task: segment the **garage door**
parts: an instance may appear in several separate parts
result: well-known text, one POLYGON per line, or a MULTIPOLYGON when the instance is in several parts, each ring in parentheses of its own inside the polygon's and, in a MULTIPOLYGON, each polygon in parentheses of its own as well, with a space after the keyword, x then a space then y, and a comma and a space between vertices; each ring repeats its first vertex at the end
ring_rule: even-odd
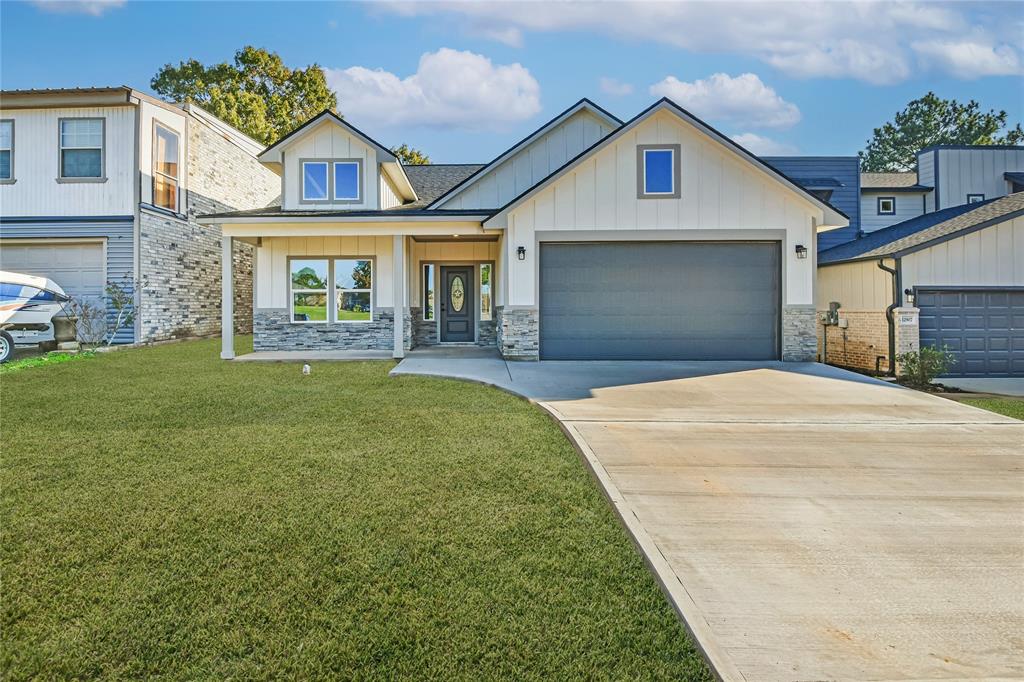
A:
MULTIPOLYGON (((8 244, 0 242, 0 270, 51 278, 68 294, 79 299, 88 300, 99 306, 104 306, 105 270, 103 244, 99 243, 39 244, 8 244)), ((45 336, 27 335, 24 341, 42 340, 45 336)))
POLYGON ((540 352, 542 359, 593 359, 770 360, 779 358, 780 312, 780 251, 778 243, 634 242, 626 243, 553 243, 540 245, 540 352))
POLYGON ((917 292, 916 302, 920 310, 920 341, 923 346, 940 347, 945 346, 954 354, 954 364, 951 369, 950 376, 1024 376, 1024 290, 1002 289, 966 290, 930 290, 922 289, 917 292))

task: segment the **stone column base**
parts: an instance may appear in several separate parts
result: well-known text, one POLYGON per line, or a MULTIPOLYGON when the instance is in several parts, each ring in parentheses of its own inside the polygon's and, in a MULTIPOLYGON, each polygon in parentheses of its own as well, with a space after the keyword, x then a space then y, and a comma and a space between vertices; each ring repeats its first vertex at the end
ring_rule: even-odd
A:
POLYGON ((539 311, 535 309, 518 308, 512 309, 497 307, 496 312, 496 325, 497 343, 499 351, 505 359, 514 360, 539 360, 539 311))
POLYGON ((812 362, 816 360, 817 352, 817 315, 813 305, 785 305, 782 312, 782 360, 786 362, 812 362))

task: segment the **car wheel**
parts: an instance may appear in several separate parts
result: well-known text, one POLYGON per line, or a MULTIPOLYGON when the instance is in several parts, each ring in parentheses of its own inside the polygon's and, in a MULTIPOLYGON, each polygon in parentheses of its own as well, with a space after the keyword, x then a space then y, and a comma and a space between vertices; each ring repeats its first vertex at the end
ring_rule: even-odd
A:
POLYGON ((13 354, 14 348, 14 343, 13 339, 9 333, 5 331, 0 331, 0 364, 5 363, 10 359, 13 354))

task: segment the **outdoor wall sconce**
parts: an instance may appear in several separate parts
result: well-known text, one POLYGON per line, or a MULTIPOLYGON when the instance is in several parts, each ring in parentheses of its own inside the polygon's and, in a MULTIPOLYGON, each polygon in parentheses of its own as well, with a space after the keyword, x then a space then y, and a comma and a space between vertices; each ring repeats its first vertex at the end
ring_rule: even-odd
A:
POLYGON ((905 299, 908 305, 913 306, 915 298, 914 291, 908 288, 904 290, 905 299))
POLYGON ((518 260, 524 261, 526 256, 526 250, 525 246, 519 246, 517 250, 518 260))
POLYGON ((806 259, 808 254, 808 250, 804 245, 798 244, 795 248, 796 257, 799 259, 806 259))

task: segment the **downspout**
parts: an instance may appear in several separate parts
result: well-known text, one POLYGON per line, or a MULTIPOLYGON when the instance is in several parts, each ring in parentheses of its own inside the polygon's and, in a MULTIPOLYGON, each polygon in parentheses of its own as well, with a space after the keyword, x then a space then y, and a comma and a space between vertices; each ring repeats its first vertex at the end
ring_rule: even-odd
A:
POLYGON ((892 301, 885 311, 888 329, 888 376, 896 376, 896 351, 894 309, 901 305, 901 263, 900 258, 895 258, 895 269, 885 266, 885 259, 881 258, 877 264, 880 269, 890 274, 892 281, 892 301))

